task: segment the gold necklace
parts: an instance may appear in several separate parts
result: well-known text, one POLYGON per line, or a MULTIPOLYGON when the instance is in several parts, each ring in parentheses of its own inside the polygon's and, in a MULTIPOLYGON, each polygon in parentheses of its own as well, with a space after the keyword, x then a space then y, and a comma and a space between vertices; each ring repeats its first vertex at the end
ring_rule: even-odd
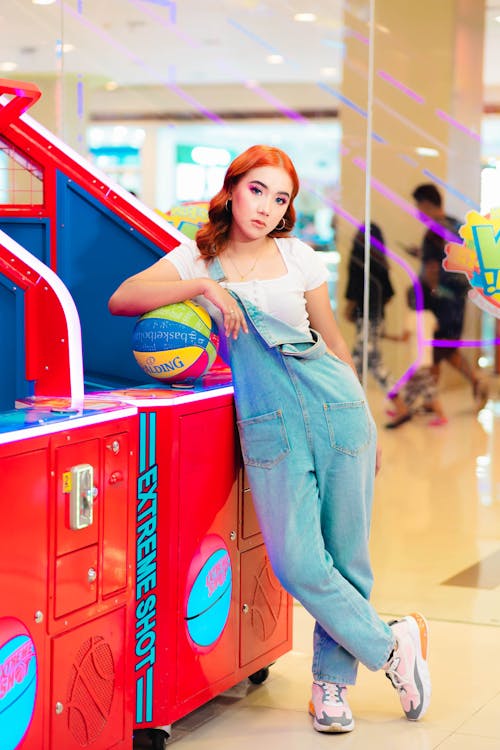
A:
POLYGON ((260 258, 262 251, 262 249, 257 255, 251 267, 244 273, 238 268, 231 256, 226 256, 229 261, 236 271, 239 276, 239 280, 242 281, 248 277, 254 270, 260 258))

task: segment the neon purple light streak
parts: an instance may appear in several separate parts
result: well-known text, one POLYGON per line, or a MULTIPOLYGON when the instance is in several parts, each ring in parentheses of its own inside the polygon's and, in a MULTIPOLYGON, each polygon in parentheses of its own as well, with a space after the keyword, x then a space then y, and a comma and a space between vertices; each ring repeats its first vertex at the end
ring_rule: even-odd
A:
POLYGON ((442 339, 433 339, 428 342, 435 346, 446 348, 460 348, 488 346, 496 346, 500 344, 500 338, 496 338, 494 339, 472 339, 464 340, 442 339))
POLYGON ((359 32, 349 27, 347 27, 344 36, 347 37, 349 36, 354 38, 366 45, 368 45, 369 41, 368 37, 365 36, 359 32))
POLYGON ((286 106, 277 98, 259 86, 249 82, 245 82, 245 86, 259 95, 263 99, 273 106, 285 116, 291 119, 306 125, 310 125, 309 120, 295 110, 286 106))
MULTIPOLYGON (((457 235, 418 211, 415 207, 392 191, 380 181, 372 177, 372 186, 380 193, 386 197, 392 202, 429 229, 430 229, 447 242, 457 242, 457 235)), ((365 162, 360 156, 352 160, 354 164, 365 171, 365 162)))
POLYGON ((459 130, 470 136, 470 137, 479 142, 481 136, 469 128, 462 124, 442 110, 437 108, 435 111, 437 116, 441 119, 447 122, 459 130))
MULTIPOLYGON (((380 108, 389 114, 394 118, 406 126, 424 139, 446 153, 451 153, 451 149, 444 143, 430 134, 430 133, 419 127, 410 119, 404 116, 395 109, 389 106, 381 99, 377 97, 374 99, 374 103, 380 108)), ((358 68, 347 59, 344 59, 344 67, 345 65, 359 74, 358 68)))
POLYGON ((399 155, 398 153, 399 158, 406 162, 411 166, 417 169, 418 165, 418 164, 417 160, 404 153, 400 153, 399 155))
POLYGON ((158 24, 166 28, 189 46, 193 48, 198 48, 202 45, 198 41, 181 30, 176 22, 176 3, 169 3, 170 11, 170 18, 168 21, 152 8, 146 6, 146 2, 151 2, 151 0, 128 0, 128 2, 140 10, 145 15, 152 19, 158 24))
POLYGON ((278 49, 267 42, 261 37, 256 34, 237 22, 237 21, 231 18, 226 18, 227 22, 236 29, 246 36, 251 39, 272 54, 281 54, 278 49))
POLYGON ((79 119, 82 119, 84 115, 84 88, 81 74, 79 73, 77 83, 77 114, 79 119))
POLYGON ((476 211, 480 211, 480 206, 473 200, 456 189, 451 185, 440 178, 429 170, 423 169, 423 174, 428 177, 460 199, 476 211))
POLYGON ((181 98, 192 105, 196 109, 214 122, 220 125, 226 125, 224 120, 213 112, 203 106, 203 105, 177 85, 169 82, 168 87, 181 98))
POLYGON ((425 99, 414 91, 399 81, 384 70, 379 70, 377 74, 383 79, 390 84, 398 89, 407 96, 413 99, 421 104, 425 103, 425 99))
POLYGON ((170 19, 172 23, 176 23, 176 4, 175 0, 144 0, 147 2, 166 7, 168 7, 170 12, 170 19))

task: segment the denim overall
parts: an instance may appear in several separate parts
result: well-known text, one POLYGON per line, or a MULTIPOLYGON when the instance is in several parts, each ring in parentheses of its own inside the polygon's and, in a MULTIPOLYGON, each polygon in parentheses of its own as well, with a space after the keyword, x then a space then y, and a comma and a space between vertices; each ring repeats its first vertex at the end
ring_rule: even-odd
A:
MULTIPOLYGON (((373 580, 368 551, 368 541, 375 469, 376 429, 368 409, 361 386, 349 365, 327 351, 324 341, 315 331, 305 334, 267 314, 231 291, 246 316, 249 333, 240 332, 237 339, 227 339, 234 385, 236 409, 241 445, 255 507, 273 570, 283 586, 315 618, 313 668, 314 679, 344 684, 355 684, 358 660, 373 670, 381 669, 393 648, 391 629, 378 616, 369 601, 373 580)), ((211 264, 210 275, 216 281, 224 281, 224 272, 216 258, 211 264)))

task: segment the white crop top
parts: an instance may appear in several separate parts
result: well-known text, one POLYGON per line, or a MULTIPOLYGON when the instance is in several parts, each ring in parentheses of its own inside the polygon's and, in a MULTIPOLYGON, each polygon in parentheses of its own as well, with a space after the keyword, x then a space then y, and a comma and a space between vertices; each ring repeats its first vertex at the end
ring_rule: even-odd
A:
MULTIPOLYGON (((304 293, 317 288, 326 281, 328 276, 325 264, 319 255, 309 245, 294 237, 288 238, 274 238, 288 272, 280 277, 267 280, 253 280, 238 282, 220 281, 221 285, 234 291, 242 298, 247 299, 260 309, 305 333, 309 332, 309 321, 306 309, 304 293)), ((206 261, 200 257, 199 251, 194 241, 188 239, 165 256, 176 268, 182 280, 210 277, 206 261)), ((196 301, 204 307, 214 319, 220 328, 222 321, 221 313, 203 296, 197 296, 196 301)))

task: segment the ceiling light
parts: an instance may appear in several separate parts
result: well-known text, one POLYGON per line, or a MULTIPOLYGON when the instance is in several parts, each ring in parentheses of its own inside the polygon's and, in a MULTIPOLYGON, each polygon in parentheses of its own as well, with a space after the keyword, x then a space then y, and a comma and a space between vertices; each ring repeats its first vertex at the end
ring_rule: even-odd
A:
POLYGON ((320 73, 322 77, 329 78, 334 77, 337 73, 337 68, 333 67, 323 67, 320 69, 320 73))
POLYGON ((5 61, 5 62, 0 63, 0 71, 5 72, 11 72, 17 69, 18 65, 17 63, 9 61, 5 61))
POLYGON ((276 54, 272 54, 268 56, 267 55, 266 59, 268 63, 273 64, 279 64, 283 63, 284 59, 283 56, 276 54))
POLYGON ((423 147, 417 147, 415 150, 418 155, 424 156, 435 157, 439 156, 439 151, 433 148, 423 147))
POLYGON ((500 16, 496 16, 494 19, 495 21, 500 23, 500 16))
POLYGON ((294 20, 300 22, 313 22, 317 20, 317 18, 316 14, 308 12, 305 12, 301 13, 296 13, 294 16, 294 20))
POLYGON ((55 0, 32 0, 32 3, 36 5, 50 5, 55 3, 57 1, 55 0))
POLYGON ((106 83, 104 87, 107 91, 112 91, 116 90, 119 86, 119 85, 116 81, 112 81, 112 80, 106 83))

